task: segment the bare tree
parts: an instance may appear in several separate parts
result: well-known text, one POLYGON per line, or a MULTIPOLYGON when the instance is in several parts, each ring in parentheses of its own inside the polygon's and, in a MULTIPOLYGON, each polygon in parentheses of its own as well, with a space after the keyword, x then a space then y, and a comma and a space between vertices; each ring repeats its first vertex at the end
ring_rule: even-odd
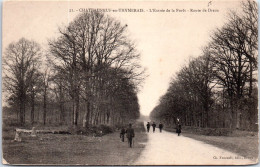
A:
POLYGON ((25 116, 26 104, 28 97, 28 92, 31 86, 32 88, 37 75, 37 71, 39 68, 40 62, 39 58, 40 54, 40 46, 36 42, 32 41, 22 38, 18 42, 10 44, 6 49, 4 58, 3 62, 4 72, 4 90, 8 92, 11 97, 19 104, 19 116, 21 125, 25 124, 25 116))
POLYGON ((115 19, 103 13, 94 11, 92 12, 81 14, 67 26, 59 29, 60 35, 58 39, 49 42, 50 50, 50 54, 49 59, 52 59, 54 69, 61 71, 67 76, 68 85, 70 85, 69 91, 71 95, 71 99, 73 103, 73 124, 77 126, 79 112, 80 102, 82 98, 86 106, 83 121, 83 126, 85 126, 89 123, 91 115, 96 117, 101 115, 99 109, 101 111, 100 104, 95 103, 107 93, 101 89, 107 89, 105 85, 107 72, 119 73, 123 68, 126 77, 137 85, 143 80, 143 71, 138 62, 139 56, 140 56, 136 50, 133 42, 128 39, 127 34, 127 25, 123 25, 115 19))
POLYGON ((248 0, 242 3, 243 12, 239 14, 233 11, 229 13, 227 21, 223 27, 216 29, 214 33, 211 37, 211 42, 203 49, 204 56, 193 60, 185 67, 181 69, 177 76, 172 82, 166 94, 161 98, 160 103, 153 111, 150 115, 158 119, 181 116, 186 125, 197 126, 198 122, 210 127, 228 127, 234 129, 246 128, 251 130, 256 129, 255 122, 257 122, 257 88, 255 83, 257 79, 255 75, 257 71, 258 39, 258 28, 257 23, 258 17, 257 2, 248 0), (244 120, 250 120, 249 122, 244 120))
POLYGON ((245 105, 241 102, 246 98, 251 97, 253 88, 253 82, 257 79, 252 76, 257 70, 257 54, 258 56, 257 45, 258 41, 257 40, 257 4, 253 1, 248 1, 241 4, 244 10, 244 13, 238 14, 234 12, 230 12, 229 18, 229 22, 224 26, 216 31, 212 37, 212 42, 209 46, 212 59, 213 62, 215 62, 215 73, 220 85, 224 87, 228 93, 231 107, 231 113, 230 118, 233 122, 232 127, 235 128, 239 128, 241 123, 241 116, 245 115, 245 113, 242 113, 242 105, 245 105))

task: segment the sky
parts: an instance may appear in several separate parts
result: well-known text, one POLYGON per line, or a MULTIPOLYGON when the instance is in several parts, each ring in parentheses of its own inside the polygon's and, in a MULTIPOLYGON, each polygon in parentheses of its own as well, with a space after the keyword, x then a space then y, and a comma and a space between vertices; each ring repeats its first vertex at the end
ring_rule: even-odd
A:
POLYGON ((163 1, 159 2, 155 1, 145 1, 141 2, 133 1, 129 2, 125 1, 115 1, 111 2, 107 1, 29 1, 5 1, 3 5, 2 34, 2 44, 3 52, 10 42, 16 42, 23 37, 38 42, 46 51, 47 47, 47 40, 58 36, 58 27, 66 25, 76 17, 83 9, 92 8, 112 9, 116 10, 121 9, 143 9, 144 12, 112 12, 106 13, 128 25, 129 36, 136 44, 137 48, 141 55, 140 64, 147 69, 146 73, 148 76, 145 80, 138 94, 140 110, 143 115, 148 115, 158 103, 161 96, 166 93, 171 80, 182 67, 188 62, 190 58, 200 56, 201 50, 210 41, 210 36, 215 29, 222 26, 227 21, 227 14, 229 10, 238 10, 240 6, 240 2, 234 0, 224 1, 213 1, 163 1), (169 10, 172 12, 148 12, 153 9, 158 10, 169 10), (202 10, 204 9, 208 12, 192 12, 192 10, 202 10), (68 12, 71 8, 75 12, 68 12), (212 12, 214 10, 218 12, 212 12))

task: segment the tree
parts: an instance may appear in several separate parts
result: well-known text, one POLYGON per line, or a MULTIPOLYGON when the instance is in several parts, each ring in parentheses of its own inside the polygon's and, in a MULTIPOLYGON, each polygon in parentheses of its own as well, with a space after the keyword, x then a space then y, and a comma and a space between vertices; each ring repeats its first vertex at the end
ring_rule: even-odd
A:
POLYGON ((28 92, 30 88, 34 86, 35 81, 38 76, 38 71, 40 64, 40 60, 39 58, 41 54, 40 47, 36 42, 32 41, 22 38, 18 42, 9 44, 5 51, 4 56, 3 64, 4 72, 4 90, 8 92, 10 97, 13 99, 14 103, 18 103, 19 107, 19 118, 21 126, 25 123, 25 118, 26 104, 28 97, 28 92))
POLYGON ((244 12, 238 13, 230 11, 227 22, 221 28, 217 28, 211 37, 211 41, 203 50, 203 56, 190 61, 188 66, 183 67, 171 83, 167 93, 161 98, 158 106, 152 111, 151 116, 158 119, 172 117, 181 116, 185 125, 197 126, 208 127, 228 127, 234 129, 256 129, 255 123, 257 122, 257 100, 256 96, 257 87, 255 83, 257 80, 256 74, 257 70, 258 40, 258 28, 257 24, 258 16, 257 3, 249 0, 240 4, 244 12))
POLYGON ((253 83, 257 78, 253 78, 253 74, 257 71, 257 57, 258 53, 257 46, 257 35, 257 6, 256 2, 252 1, 248 1, 242 3, 244 13, 238 14, 235 12, 230 12, 229 18, 229 22, 220 29, 216 30, 212 37, 212 41, 209 46, 209 50, 215 70, 215 75, 219 85, 222 85, 225 90, 228 94, 231 108, 231 113, 230 118, 232 121, 232 128, 239 128, 240 124, 243 104, 244 99, 251 97, 253 88, 253 83))
POLYGON ((106 86, 107 73, 113 72, 115 74, 119 73, 124 69, 125 76, 129 81, 134 83, 134 85, 138 85, 143 78, 143 71, 138 61, 140 56, 135 48, 134 44, 127 36, 127 25, 122 25, 119 21, 101 12, 93 11, 86 13, 82 13, 73 21, 68 26, 59 29, 60 35, 57 39, 49 41, 50 51, 49 58, 53 64, 53 69, 60 72, 66 76, 65 82, 68 86, 68 90, 73 104, 72 114, 73 112, 73 124, 78 125, 80 103, 83 99, 86 106, 85 109, 83 121, 83 126, 85 126, 89 123, 91 115, 95 117, 100 116, 101 104, 96 103, 106 95, 106 86))
POLYGON ((159 112, 159 114, 151 114, 156 118, 165 120, 167 124, 172 123, 176 124, 176 118, 182 118, 182 120, 185 125, 189 125, 203 127, 210 127, 210 109, 213 103, 213 99, 212 98, 213 94, 212 90, 216 84, 213 84, 213 74, 212 69, 209 57, 205 51, 205 55, 191 60, 188 65, 182 68, 177 75, 171 82, 166 94, 160 98, 160 103, 153 112, 159 112))

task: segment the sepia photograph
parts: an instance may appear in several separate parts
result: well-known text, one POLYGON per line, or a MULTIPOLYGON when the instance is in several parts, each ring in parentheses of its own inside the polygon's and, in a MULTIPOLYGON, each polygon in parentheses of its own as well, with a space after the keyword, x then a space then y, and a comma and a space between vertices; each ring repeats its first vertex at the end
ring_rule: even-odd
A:
POLYGON ((2 165, 93 165, 97 166, 114 165, 150 165, 250 165, 259 163, 258 90, 258 2, 254 0, 205 0, 187 1, 181 0, 159 1, 90 1, 8 0, 2 2, 2 165))

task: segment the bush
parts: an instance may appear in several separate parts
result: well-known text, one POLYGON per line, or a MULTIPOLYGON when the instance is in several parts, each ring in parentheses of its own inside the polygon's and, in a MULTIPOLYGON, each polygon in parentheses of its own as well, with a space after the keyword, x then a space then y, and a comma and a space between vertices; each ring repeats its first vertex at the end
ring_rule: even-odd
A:
POLYGON ((103 134, 108 134, 113 132, 113 129, 110 127, 106 125, 101 125, 97 128, 101 131, 102 131, 103 134))
POLYGON ((120 124, 116 124, 115 127, 116 130, 122 130, 120 129, 125 128, 126 130, 127 126, 127 125, 120 124))
POLYGON ((187 126, 183 126, 183 131, 185 131, 191 133, 200 135, 213 136, 228 136, 232 134, 232 130, 228 128, 205 128, 195 127, 187 126))
POLYGON ((212 136, 227 136, 231 133, 233 132, 229 129, 225 128, 207 128, 207 130, 206 128, 204 132, 203 130, 203 135, 212 136))
POLYGON ((79 127, 70 127, 68 131, 70 132, 68 133, 80 135, 95 136, 102 136, 113 132, 113 129, 110 127, 106 125, 98 125, 100 126, 95 126, 79 127))

